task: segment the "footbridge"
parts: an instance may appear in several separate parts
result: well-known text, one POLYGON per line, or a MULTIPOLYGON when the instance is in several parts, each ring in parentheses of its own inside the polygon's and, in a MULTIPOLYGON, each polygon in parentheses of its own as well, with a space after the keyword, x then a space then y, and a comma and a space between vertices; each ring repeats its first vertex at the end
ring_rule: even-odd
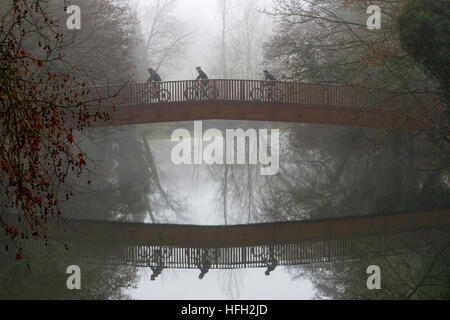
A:
POLYGON ((242 120, 340 125, 379 128, 405 128, 409 130, 419 130, 442 120, 442 108, 434 96, 421 94, 400 95, 392 92, 376 92, 352 86, 315 84, 298 82, 272 82, 269 86, 266 82, 250 80, 210 80, 202 86, 195 81, 173 81, 150 84, 145 83, 114 86, 95 87, 84 90, 93 100, 102 99, 102 110, 110 113, 112 118, 108 125, 118 126, 150 123, 217 119, 228 120, 242 120))

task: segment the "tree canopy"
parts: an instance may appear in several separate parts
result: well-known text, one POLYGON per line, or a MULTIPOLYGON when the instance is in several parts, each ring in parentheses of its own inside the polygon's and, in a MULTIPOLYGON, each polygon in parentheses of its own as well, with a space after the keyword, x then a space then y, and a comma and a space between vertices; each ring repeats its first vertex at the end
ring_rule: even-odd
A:
POLYGON ((445 0, 408 0, 401 14, 398 18, 398 30, 402 48, 422 66, 424 70, 439 82, 442 96, 447 105, 450 103, 450 35, 450 2, 445 0))

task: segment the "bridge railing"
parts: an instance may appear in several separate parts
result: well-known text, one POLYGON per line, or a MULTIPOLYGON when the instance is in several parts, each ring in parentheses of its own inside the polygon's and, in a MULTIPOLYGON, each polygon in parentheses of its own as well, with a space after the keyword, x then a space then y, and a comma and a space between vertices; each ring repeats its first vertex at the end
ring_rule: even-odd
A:
POLYGON ((210 247, 159 246, 151 243, 113 242, 66 241, 48 246, 43 241, 29 240, 20 241, 25 254, 32 256, 38 256, 50 254, 57 254, 62 258, 67 257, 73 261, 90 264, 131 266, 138 267, 147 267, 161 265, 165 268, 188 269, 196 269, 204 256, 210 261, 212 269, 226 269, 266 267, 271 258, 275 258, 280 266, 288 266, 379 257, 405 254, 413 252, 419 252, 425 255, 432 248, 439 244, 448 244, 448 234, 435 230, 410 232, 377 236, 337 239, 313 240, 287 244, 276 244, 252 246, 210 247))
POLYGON ((202 88, 197 81, 172 81, 149 84, 144 83, 98 87, 90 88, 90 93, 95 97, 115 97, 108 102, 115 105, 134 105, 202 101, 228 101, 285 103, 309 105, 318 105, 356 107, 377 107, 385 105, 409 105, 414 102, 414 97, 406 95, 397 95, 393 93, 385 93, 375 92, 356 87, 341 85, 329 85, 287 81, 270 82, 255 80, 210 79, 202 88), (153 88, 157 88, 154 92, 153 88), (155 95, 154 93, 160 91, 155 95))

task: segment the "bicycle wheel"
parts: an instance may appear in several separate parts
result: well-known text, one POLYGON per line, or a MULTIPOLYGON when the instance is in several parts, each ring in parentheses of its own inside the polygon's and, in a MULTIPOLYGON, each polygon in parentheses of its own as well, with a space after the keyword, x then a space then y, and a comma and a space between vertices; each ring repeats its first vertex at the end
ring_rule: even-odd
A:
POLYGON ((221 255, 219 250, 217 249, 213 249, 209 250, 209 255, 212 261, 217 262, 217 261, 220 256, 221 255))
POLYGON ((171 248, 166 248, 162 250, 162 257, 166 259, 172 256, 173 254, 173 249, 171 248))
POLYGON ((170 92, 169 91, 165 89, 161 89, 159 93, 159 101, 162 102, 168 102, 170 100, 171 96, 170 92))
POLYGON ((250 93, 250 98, 253 100, 259 101, 263 99, 264 93, 263 89, 261 88, 254 88, 250 93))
POLYGON ((281 90, 279 89, 273 89, 272 96, 272 100, 275 101, 282 101, 283 99, 283 94, 281 90))
POLYGON ((206 93, 206 97, 209 99, 216 99, 218 95, 218 90, 217 88, 209 87, 208 86, 206 93))
POLYGON ((142 94, 142 98, 144 103, 150 103, 152 98, 152 94, 150 90, 149 89, 145 89, 143 93, 142 94))
POLYGON ((254 258, 259 259, 264 259, 266 255, 266 251, 264 246, 260 246, 256 247, 252 247, 251 249, 251 253, 254 258))
POLYGON ((184 94, 185 99, 189 101, 196 100, 198 96, 198 92, 196 88, 192 87, 191 88, 187 88, 184 94))

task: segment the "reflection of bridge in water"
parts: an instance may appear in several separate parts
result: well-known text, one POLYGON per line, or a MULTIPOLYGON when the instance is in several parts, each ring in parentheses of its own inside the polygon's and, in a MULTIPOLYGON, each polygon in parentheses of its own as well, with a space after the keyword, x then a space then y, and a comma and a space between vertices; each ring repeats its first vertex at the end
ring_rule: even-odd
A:
POLYGON ((162 93, 158 96, 152 97, 150 84, 132 84, 121 86, 96 87, 89 90, 93 98, 115 97, 106 100, 106 105, 110 106, 114 105, 114 112, 106 106, 112 116, 112 125, 127 125, 166 122, 216 119, 229 120, 244 120, 286 122, 373 127, 383 127, 406 128, 411 130, 424 129, 431 117, 436 121, 440 121, 439 103, 430 95, 401 95, 385 92, 374 92, 360 88, 340 85, 327 85, 296 82, 275 82, 272 95, 265 93, 261 81, 247 80, 209 80, 208 86, 210 89, 205 93, 192 88, 197 84, 193 81, 178 81, 162 82, 158 84, 162 93), (415 108, 421 104, 428 105, 428 110, 434 110, 434 115, 427 114, 426 108, 415 108), (405 111, 409 109, 410 113, 406 116, 405 111))
MULTIPOLYGON (((437 210, 433 211, 306 221, 250 225, 228 226, 155 225, 149 224, 70 220, 69 225, 64 232, 59 227, 58 238, 61 242, 53 247, 52 252, 66 255, 74 262, 93 264, 144 267, 161 266, 165 268, 196 269, 204 258, 211 262, 210 269, 228 269, 266 267, 271 259, 276 259, 279 265, 287 266, 405 254, 416 250, 425 254, 432 248, 449 242, 450 210, 437 210), (69 250, 62 249, 67 243, 69 250)), ((48 249, 42 241, 22 241, 24 252, 36 255, 47 253, 48 249)))

